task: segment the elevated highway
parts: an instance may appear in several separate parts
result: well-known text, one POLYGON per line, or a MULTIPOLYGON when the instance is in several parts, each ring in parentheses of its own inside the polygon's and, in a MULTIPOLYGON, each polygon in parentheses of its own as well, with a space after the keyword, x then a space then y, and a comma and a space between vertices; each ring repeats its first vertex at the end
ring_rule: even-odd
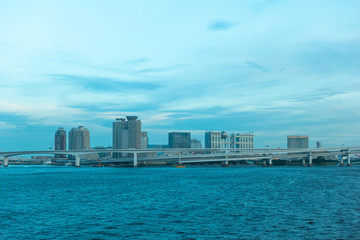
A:
MULTIPOLYGON (((132 155, 132 158, 122 159, 113 159, 110 161, 119 162, 132 162, 133 166, 137 166, 139 160, 146 162, 175 162, 179 164, 194 163, 219 162, 223 162, 227 164, 232 161, 248 160, 253 161, 267 161, 269 166, 272 166, 274 160, 283 159, 303 159, 303 164, 306 164, 304 159, 308 159, 308 165, 312 166, 312 158, 319 156, 335 156, 340 155, 346 157, 348 166, 351 166, 351 154, 360 154, 360 147, 342 147, 340 148, 299 149, 224 149, 220 148, 214 149, 193 149, 189 148, 173 149, 99 149, 77 150, 63 150, 27 151, 20 151, 0 152, 0 156, 3 160, 3 167, 7 167, 9 163, 9 157, 24 155, 38 155, 59 154, 75 156, 75 166, 79 168, 81 156, 97 153, 126 153, 132 155), (158 152, 166 156, 159 157, 158 152), (146 158, 145 155, 154 155, 146 158)), ((341 158, 341 164, 343 164, 343 158, 341 158)))

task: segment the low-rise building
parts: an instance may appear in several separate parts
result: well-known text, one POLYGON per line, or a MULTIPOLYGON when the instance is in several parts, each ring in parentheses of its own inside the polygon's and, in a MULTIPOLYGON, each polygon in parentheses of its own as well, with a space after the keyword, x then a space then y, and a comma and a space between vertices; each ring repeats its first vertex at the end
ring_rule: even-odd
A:
POLYGON ((196 139, 191 139, 191 148, 196 148, 201 149, 202 147, 201 141, 196 139))
POLYGON ((291 136, 287 136, 287 148, 309 148, 309 137, 305 135, 295 135, 291 136))
POLYGON ((253 149, 254 147, 254 137, 253 133, 234 133, 228 134, 224 131, 209 131, 205 132, 205 148, 209 148, 212 149, 216 148, 229 149, 229 148, 234 149, 253 149))
POLYGON ((191 146, 191 134, 188 132, 172 132, 170 133, 169 134, 168 140, 169 144, 169 148, 190 148, 191 146))

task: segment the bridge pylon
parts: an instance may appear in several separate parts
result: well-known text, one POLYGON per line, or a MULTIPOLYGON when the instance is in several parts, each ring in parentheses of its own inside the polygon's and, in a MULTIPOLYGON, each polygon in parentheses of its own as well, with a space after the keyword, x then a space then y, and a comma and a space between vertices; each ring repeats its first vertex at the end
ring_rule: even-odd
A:
POLYGON ((270 153, 269 158, 269 167, 273 167, 272 156, 270 153))
POLYGON ((339 166, 342 167, 344 167, 344 163, 343 156, 341 156, 340 162, 339 166))
POLYGON ((8 167, 8 158, 6 155, 3 160, 3 167, 8 167))
POLYGON ((312 157, 312 152, 308 152, 309 158, 309 160, 308 167, 312 167, 313 166, 312 157))
POLYGON ((137 167, 138 165, 137 157, 137 153, 135 152, 133 152, 133 167, 137 167))
POLYGON ((80 155, 75 155, 75 167, 80 167, 80 155))
POLYGON ((350 167, 351 165, 351 160, 350 153, 350 149, 348 149, 347 152, 347 165, 345 166, 350 167))

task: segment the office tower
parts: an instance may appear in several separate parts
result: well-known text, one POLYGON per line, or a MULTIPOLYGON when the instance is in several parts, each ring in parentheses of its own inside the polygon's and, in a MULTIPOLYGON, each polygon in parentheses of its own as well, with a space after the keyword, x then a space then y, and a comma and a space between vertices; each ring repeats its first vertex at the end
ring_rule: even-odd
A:
POLYGON ((168 134, 168 138, 169 148, 190 148, 191 146, 191 134, 188 132, 172 132, 168 134))
MULTIPOLYGON (((125 118, 117 118, 115 122, 113 122, 113 149, 127 149, 131 148, 136 149, 141 149, 141 136, 142 138, 141 129, 141 121, 137 120, 138 116, 128 116, 125 118)), ((114 153, 113 155, 115 158, 128 157, 128 154, 122 153, 114 153)))
POLYGON ((70 132, 69 133, 69 150, 77 150, 90 149, 90 135, 89 130, 83 127, 84 126, 80 126, 77 128, 72 128, 70 132))
POLYGON ((191 139, 191 148, 200 148, 198 149, 202 148, 202 145, 200 140, 195 139, 191 139))
POLYGON ((205 148, 220 148, 225 149, 229 148, 236 149, 253 149, 254 147, 254 135, 251 133, 241 134, 243 133, 233 133, 229 135, 224 131, 209 131, 205 132, 205 148))
MULTIPOLYGON (((64 128, 60 127, 55 133, 55 150, 66 150, 66 130, 65 132, 64 128)), ((55 154, 55 158, 64 158, 67 156, 64 154, 55 154)))
POLYGON ((287 136, 287 148, 308 148, 309 146, 309 140, 308 136, 287 136))
POLYGON ((321 142, 319 141, 317 141, 317 148, 321 148, 321 142))

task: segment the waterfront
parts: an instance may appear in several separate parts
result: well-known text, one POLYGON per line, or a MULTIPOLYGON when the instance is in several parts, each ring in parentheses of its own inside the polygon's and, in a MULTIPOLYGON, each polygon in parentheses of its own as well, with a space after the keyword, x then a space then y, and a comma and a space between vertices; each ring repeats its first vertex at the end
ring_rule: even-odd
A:
POLYGON ((360 235, 360 191, 358 184, 360 177, 360 167, 341 168, 334 166, 306 168, 298 167, 277 167, 269 168, 255 167, 234 167, 222 168, 218 167, 156 168, 96 168, 84 167, 80 168, 43 166, 11 166, 0 170, 0 187, 1 195, 0 216, 1 224, 0 239, 122 239, 126 238, 139 239, 358 239, 360 235))

